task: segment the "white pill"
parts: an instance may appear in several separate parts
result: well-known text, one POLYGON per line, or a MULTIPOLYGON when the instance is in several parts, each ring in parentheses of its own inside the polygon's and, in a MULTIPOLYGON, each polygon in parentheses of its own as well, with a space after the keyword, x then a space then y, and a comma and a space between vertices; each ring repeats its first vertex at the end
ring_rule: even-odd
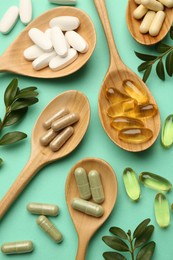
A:
POLYGON ((75 5, 76 4, 76 0, 49 0, 50 3, 58 4, 63 5, 75 5))
POLYGON ((84 38, 76 32, 74 31, 69 31, 65 33, 66 38, 71 47, 73 48, 79 52, 83 53, 87 52, 88 48, 88 45, 84 38))
POLYGON ((141 4, 134 10, 133 14, 134 18, 139 19, 140 19, 147 13, 148 9, 141 4))
POLYGON ((164 8, 164 6, 159 2, 155 0, 141 0, 141 4, 143 5, 150 10, 157 11, 162 11, 164 8))
POLYGON ((173 0, 157 0, 165 6, 169 8, 172 8, 173 6, 173 0))
POLYGON ((40 30, 36 28, 33 28, 29 30, 28 34, 31 40, 38 46, 45 51, 50 52, 48 51, 52 51, 53 48, 51 40, 40 30))
POLYGON ((52 59, 49 64, 50 69, 54 70, 52 71, 57 71, 69 65, 75 60, 77 59, 78 55, 77 51, 72 48, 71 47, 68 51, 68 53, 66 57, 64 58, 59 57, 61 56, 57 56, 52 59))
POLYGON ((32 61, 39 57, 40 56, 44 53, 44 51, 36 45, 33 45, 31 46, 26 49, 25 49, 23 54, 26 60, 32 61))
POLYGON ((139 5, 141 4, 141 0, 135 0, 135 3, 139 5))
POLYGON ((14 6, 11 6, 5 13, 2 18, 0 22, 0 31, 1 33, 6 34, 11 31, 11 30, 14 26, 18 18, 19 12, 19 11, 18 7, 14 6))
POLYGON ((80 24, 80 22, 78 18, 74 16, 58 16, 60 17, 56 17, 51 20, 50 19, 49 26, 52 27, 57 26, 63 31, 69 31, 74 30, 78 28, 80 24))
POLYGON ((64 35, 59 27, 53 27, 51 31, 51 36, 52 44, 54 48, 56 53, 61 57, 66 57, 68 52, 67 43, 67 41, 64 35))
POLYGON ((32 20, 32 0, 20 0, 19 5, 19 9, 20 19, 22 23, 26 25, 27 24, 32 20))
POLYGON ((162 27, 165 17, 165 12, 161 11, 158 11, 155 16, 152 22, 149 30, 149 34, 152 36, 157 36, 159 33, 162 27))
POLYGON ((56 56, 56 52, 55 51, 51 51, 53 52, 45 53, 43 54, 36 59, 32 62, 32 65, 35 70, 40 70, 48 66, 51 59, 55 57, 56 56))
POLYGON ((149 32, 149 29, 154 18, 156 13, 153 11, 148 11, 144 18, 143 19, 142 24, 141 22, 140 29, 139 27, 140 32, 144 34, 149 32))
POLYGON ((45 33, 46 37, 48 37, 51 41, 51 28, 47 28, 49 29, 46 29, 45 33))

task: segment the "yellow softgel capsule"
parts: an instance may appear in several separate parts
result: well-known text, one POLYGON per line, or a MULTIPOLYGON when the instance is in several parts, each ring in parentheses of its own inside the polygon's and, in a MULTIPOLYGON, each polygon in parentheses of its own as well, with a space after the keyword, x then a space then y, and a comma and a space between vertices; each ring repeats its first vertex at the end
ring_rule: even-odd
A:
POLYGON ((139 117, 140 118, 144 118, 153 117, 158 113, 158 109, 156 105, 154 104, 146 104, 144 105, 139 105, 135 106, 135 108, 133 112, 132 110, 131 116, 139 117), (134 115, 133 113, 134 111, 134 115))
POLYGON ((146 128, 127 128, 120 130, 120 132, 118 134, 119 139, 127 143, 139 144, 144 143, 148 141, 153 137, 153 133, 150 129, 146 128))
POLYGON ((4 243, 1 247, 1 251, 5 254, 20 254, 32 252, 34 248, 33 245, 32 241, 26 240, 28 241, 19 241, 7 243, 4 243))
POLYGON ((127 95, 128 94, 123 93, 117 89, 112 87, 108 88, 106 90, 106 97, 111 104, 118 103, 129 99, 131 97, 127 95))
POLYGON ((116 129, 119 130, 126 128, 133 128, 144 127, 144 123, 139 119, 138 119, 131 117, 124 116, 120 116, 115 118, 114 118, 112 122, 111 121, 111 126, 116 129))
POLYGON ((82 199, 86 199, 87 200, 91 198, 91 193, 89 184, 88 177, 84 168, 80 167, 79 167, 75 169, 74 174, 76 182, 78 188, 79 194, 82 199))
POLYGON ((165 148, 169 148, 173 143, 173 114, 169 115, 165 120, 162 128, 161 138, 161 142, 162 144, 165 148))
POLYGON ((91 170, 88 174, 89 182, 91 190, 92 197, 95 202, 97 203, 101 203, 103 202, 105 197, 104 198, 104 193, 102 184, 99 172, 98 172, 95 170, 91 170))
POLYGON ((123 172, 123 179, 125 188, 128 195, 131 199, 135 201, 139 199, 140 195, 140 187, 137 176, 136 175, 136 174, 132 168, 126 168, 123 172))
POLYGON ((135 107, 135 101, 132 99, 128 99, 130 100, 126 100, 118 103, 113 104, 112 103, 108 109, 107 114, 109 117, 114 118, 118 116, 129 115, 131 111, 132 112, 135 107))
POLYGON ((163 193, 158 193, 155 198, 154 203, 154 207, 156 220, 159 226, 163 228, 167 227, 170 223, 170 212, 169 205, 168 201, 166 197, 163 193))
POLYGON ((163 191, 168 191, 172 188, 172 184, 168 180, 164 178, 159 175, 153 173, 147 172, 142 172, 141 174, 140 172, 139 178, 141 182, 142 183, 146 186, 152 188, 156 190, 163 191))

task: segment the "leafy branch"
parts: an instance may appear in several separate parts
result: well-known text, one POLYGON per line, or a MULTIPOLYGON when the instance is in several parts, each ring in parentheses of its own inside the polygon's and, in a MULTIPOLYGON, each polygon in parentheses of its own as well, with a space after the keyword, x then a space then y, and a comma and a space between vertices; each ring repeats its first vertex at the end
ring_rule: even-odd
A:
MULTIPOLYGON (((138 71, 140 72, 144 72, 143 77, 143 81, 146 82, 152 70, 154 64, 156 64, 156 72, 158 76, 161 80, 165 80, 165 71, 171 78, 173 75, 173 46, 170 46, 161 42, 157 45, 156 50, 160 55, 157 56, 153 55, 145 54, 137 52, 135 52, 136 56, 140 59, 144 61, 138 67, 138 71)), ((170 37, 173 41, 173 25, 170 30, 170 37)))
MULTIPOLYGON (((148 242, 153 233, 154 229, 154 225, 148 225, 150 221, 150 219, 148 218, 141 222, 136 228, 133 233, 129 229, 127 233, 125 231, 118 227, 112 227, 108 230, 114 235, 112 236, 106 236, 102 237, 103 241, 111 248, 121 252, 129 252, 131 255, 131 259, 134 260, 135 258, 135 249, 139 249, 137 254, 136 256, 136 260, 149 260, 152 258, 155 248, 155 242, 153 241, 148 242)), ((104 252, 103 255, 104 259, 109 260, 115 260, 113 259, 122 260, 126 260, 125 256, 117 252, 104 252)))

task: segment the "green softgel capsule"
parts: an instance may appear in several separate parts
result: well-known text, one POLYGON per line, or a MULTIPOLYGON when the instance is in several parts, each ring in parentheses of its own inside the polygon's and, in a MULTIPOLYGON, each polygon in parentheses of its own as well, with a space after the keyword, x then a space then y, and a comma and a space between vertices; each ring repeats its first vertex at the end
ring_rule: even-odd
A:
POLYGON ((142 172, 139 176, 139 178, 141 182, 142 183, 146 186, 160 191, 168 191, 172 188, 172 184, 166 179, 158 175, 148 172, 142 172))
POLYGON ((136 174, 132 168, 126 168, 123 172, 123 179, 125 188, 128 195, 131 199, 135 201, 139 199, 140 195, 140 187, 137 176, 136 175, 136 174))
POLYGON ((104 200, 104 193, 102 184, 99 172, 98 172, 95 170, 91 170, 88 174, 89 182, 91 190, 92 197, 95 202, 98 203, 102 203, 104 200))
POLYGON ((26 240, 28 241, 19 241, 7 243, 4 243, 1 247, 1 251, 5 254, 20 254, 32 252, 34 248, 32 241, 26 240))
POLYGON ((30 213, 35 214, 50 216, 57 216, 59 213, 59 208, 58 206, 53 204, 38 203, 30 202, 32 203, 28 203, 27 208, 27 209, 30 213))
POLYGON ((86 199, 87 200, 91 198, 91 193, 89 184, 88 179, 88 177, 84 168, 80 167, 76 168, 74 172, 76 183, 78 188, 79 194, 82 199, 86 199))
POLYGON ((169 115, 165 120, 162 128, 161 138, 161 142, 162 144, 165 148, 169 148, 173 143, 173 114, 169 115))
POLYGON ((169 205, 168 201, 166 197, 163 193, 158 193, 155 198, 154 205, 155 214, 156 220, 159 226, 163 228, 167 227, 170 223, 170 212, 169 205))

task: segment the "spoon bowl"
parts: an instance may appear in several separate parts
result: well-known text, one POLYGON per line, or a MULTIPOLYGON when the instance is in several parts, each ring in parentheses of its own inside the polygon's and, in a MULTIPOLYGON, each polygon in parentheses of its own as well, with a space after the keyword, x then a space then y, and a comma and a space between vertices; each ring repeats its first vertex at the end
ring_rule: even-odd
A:
POLYGON ((28 162, 24 168, 10 188, 6 194, 0 202, 0 219, 4 216, 6 212, 15 200, 20 194, 29 182, 36 174, 42 167, 51 162, 59 159, 67 155, 73 151, 78 145, 82 139, 85 134, 87 130, 90 118, 90 108, 88 100, 80 91, 71 90, 63 93, 59 95, 50 102, 43 111, 40 115, 33 129, 32 138, 32 145, 30 158, 28 162), (56 152, 52 152, 49 147, 50 146, 45 147, 40 144, 40 138, 46 131, 43 127, 43 122, 44 122, 55 113, 63 107, 67 107, 71 111, 78 114, 80 118, 78 123, 73 125, 74 129, 74 133, 68 141, 56 152))
POLYGON ((133 13, 135 9, 136 9, 138 5, 133 1, 135 0, 128 0, 128 3, 126 13, 126 18, 128 29, 134 39, 141 44, 146 45, 153 45, 161 41, 166 35, 170 29, 171 25, 172 27, 173 17, 173 8, 167 8, 165 7, 164 11, 166 14, 165 20, 161 29, 160 33, 156 36, 154 37, 149 35, 149 33, 145 34, 140 33, 139 29, 141 22, 142 19, 138 20, 133 17, 133 13))
POLYGON ((66 200, 69 211, 75 227, 78 235, 78 249, 77 253, 76 260, 81 260, 85 259, 85 257, 87 246, 90 240, 99 227, 104 223, 111 213, 116 201, 117 195, 117 181, 115 173, 110 165, 103 160, 95 158, 87 158, 80 161, 73 166, 68 175, 66 182, 65 192, 66 194, 66 200), (74 175, 74 170, 79 167, 81 167, 85 169, 87 173, 94 169, 100 173, 101 178, 104 191, 105 199, 103 203, 101 204, 104 209, 104 213, 102 217, 96 218, 75 210, 71 206, 71 200, 75 197, 79 197, 79 195, 74 175))
POLYGON ((94 50, 96 43, 96 35, 94 26, 89 16, 83 11, 77 8, 73 7, 69 7, 65 6, 67 7, 62 7, 54 8, 44 13, 31 22, 21 33, 18 37, 8 48, 0 58, 0 71, 12 72, 18 74, 38 78, 57 78, 66 76, 75 72, 81 68, 88 60, 92 54, 94 50), (77 31, 87 42, 89 46, 88 51, 83 54, 79 54, 78 58, 72 63, 66 67, 58 71, 53 71, 48 67, 41 70, 37 71, 32 68, 32 63, 24 58, 23 54, 24 50, 33 44, 28 35, 29 30, 34 27, 39 29, 44 32, 49 26, 49 21, 56 16, 74 16, 78 17, 80 21, 80 25, 77 31))

